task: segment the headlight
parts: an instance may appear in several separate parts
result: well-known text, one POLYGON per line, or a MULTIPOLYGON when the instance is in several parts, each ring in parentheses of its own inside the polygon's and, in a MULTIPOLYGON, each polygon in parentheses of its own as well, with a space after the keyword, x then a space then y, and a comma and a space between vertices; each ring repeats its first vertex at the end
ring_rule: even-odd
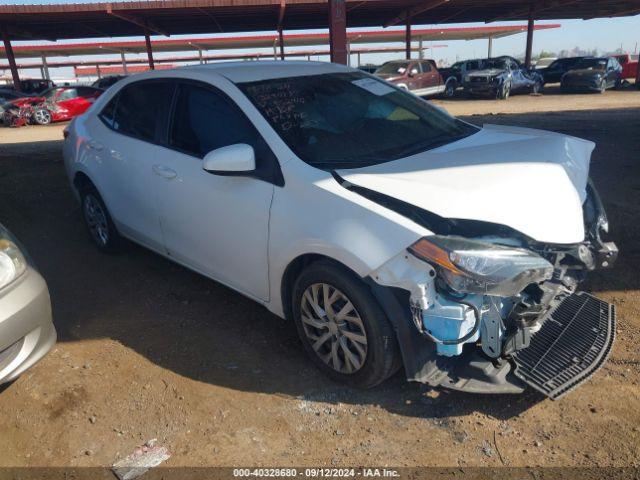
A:
POLYGON ((469 75, 465 75, 463 81, 466 83, 470 81, 470 77, 469 75))
POLYGON ((531 283, 537 283, 551 278, 554 268, 550 263, 538 255, 525 249, 508 247, 457 237, 449 237, 436 235, 421 239, 409 248, 410 252, 429 263, 437 265, 442 276, 449 286, 457 292, 486 294, 500 296, 515 296, 531 283))
POLYGON ((8 232, 0 226, 0 289, 8 285, 17 279, 26 271, 27 265, 26 259, 18 247, 10 237, 8 232))

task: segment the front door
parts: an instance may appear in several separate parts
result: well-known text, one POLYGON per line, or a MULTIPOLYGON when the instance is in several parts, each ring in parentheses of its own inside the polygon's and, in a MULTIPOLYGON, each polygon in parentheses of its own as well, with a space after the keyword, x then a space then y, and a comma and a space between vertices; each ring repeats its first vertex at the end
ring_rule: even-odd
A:
POLYGON ((218 176, 203 170, 203 157, 209 152, 221 147, 237 144, 250 144, 255 150, 257 170, 262 167, 272 153, 255 128, 238 107, 226 94, 208 84, 192 82, 178 82, 174 111, 169 125, 168 147, 155 157, 153 168, 162 228, 167 253, 182 263, 198 271, 257 299, 268 300, 268 231, 270 207, 275 187, 272 183, 256 178, 241 176, 218 176))

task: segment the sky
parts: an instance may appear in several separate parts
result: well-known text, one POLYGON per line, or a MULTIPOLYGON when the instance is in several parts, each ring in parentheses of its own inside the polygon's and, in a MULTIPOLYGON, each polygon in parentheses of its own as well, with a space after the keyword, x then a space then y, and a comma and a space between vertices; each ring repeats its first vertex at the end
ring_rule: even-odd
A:
MULTIPOLYGON (((562 28, 535 32, 533 49, 534 55, 543 50, 555 52, 579 47, 589 51, 597 48, 600 53, 610 52, 619 48, 632 53, 640 49, 640 15, 632 17, 612 18, 607 19, 542 21, 536 24, 551 23, 560 23, 562 28)), ((487 41, 483 40, 446 42, 447 47, 427 51, 425 55, 436 60, 440 63, 452 63, 459 59, 473 58, 485 56, 487 52, 487 41)), ((525 48, 525 34, 519 34, 515 36, 493 40, 493 55, 502 55, 523 56, 525 48)), ((379 64, 399 57, 403 54, 385 53, 362 55, 362 63, 379 64)), ((0 4, 59 3, 74 3, 70 0, 0 0, 0 4)), ((72 69, 51 69, 52 77, 63 78, 72 76, 72 69)), ((26 76, 40 77, 39 71, 30 70, 23 72, 26 76)), ((484 25, 479 23, 477 24, 450 24, 446 27, 484 25)), ((522 24, 522 22, 497 22, 501 24, 522 24)), ((327 57, 317 57, 313 60, 327 60, 327 57)), ((416 25, 415 28, 434 26, 432 25, 416 25)), ((106 56, 92 56, 91 58, 109 58, 106 56)), ((235 52, 250 53, 245 50, 236 50, 235 52)), ((301 50, 320 47, 302 47, 301 50)), ((403 46, 400 44, 389 44, 388 46, 403 46)), ((298 31, 287 31, 284 33, 295 33, 298 31)), ((358 47, 366 47, 370 45, 358 45, 358 47)), ((378 28, 370 28, 366 30, 374 30, 378 28)), ((425 41, 425 47, 430 44, 425 41)), ((159 52, 156 57, 162 57, 159 52)))

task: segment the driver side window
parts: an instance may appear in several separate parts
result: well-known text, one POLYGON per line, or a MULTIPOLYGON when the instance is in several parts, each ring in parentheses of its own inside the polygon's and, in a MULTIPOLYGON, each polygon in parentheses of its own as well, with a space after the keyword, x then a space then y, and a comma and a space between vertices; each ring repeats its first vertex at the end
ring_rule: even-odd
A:
POLYGON ((226 146, 242 143, 255 146, 257 133, 248 120, 231 101, 210 89, 196 85, 186 84, 181 84, 178 91, 173 116, 170 127, 169 145, 188 154, 201 158, 211 151, 226 146))

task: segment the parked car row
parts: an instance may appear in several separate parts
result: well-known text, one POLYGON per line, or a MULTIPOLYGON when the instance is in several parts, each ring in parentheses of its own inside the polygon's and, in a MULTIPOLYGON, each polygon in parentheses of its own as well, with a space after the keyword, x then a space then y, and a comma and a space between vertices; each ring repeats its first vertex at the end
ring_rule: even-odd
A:
POLYGON ((561 90, 565 92, 583 90, 603 92, 610 88, 619 88, 623 83, 625 78, 636 78, 637 64, 627 55, 622 57, 625 62, 624 69, 616 57, 576 57, 556 59, 547 59, 535 68, 527 68, 515 58, 507 56, 459 61, 447 68, 438 68, 433 60, 402 60, 386 62, 373 73, 379 77, 419 96, 443 95, 447 97, 453 97, 458 89, 462 88, 467 97, 488 96, 507 100, 512 93, 540 93, 547 83, 561 83, 561 90))

